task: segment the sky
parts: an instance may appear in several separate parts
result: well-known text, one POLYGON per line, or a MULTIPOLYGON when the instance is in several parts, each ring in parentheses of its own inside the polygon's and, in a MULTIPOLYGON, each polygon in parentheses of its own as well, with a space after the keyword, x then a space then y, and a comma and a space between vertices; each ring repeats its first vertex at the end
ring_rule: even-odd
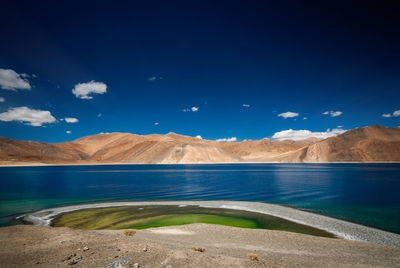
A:
POLYGON ((150 1, 28 1, 2 1, 0 32, 0 136, 16 139, 55 142, 69 141, 88 135, 111 132, 128 132, 142 135, 156 133, 164 134, 171 132, 208 139, 227 141, 268 138, 281 139, 333 136, 353 128, 374 125, 400 127, 400 1, 150 1))

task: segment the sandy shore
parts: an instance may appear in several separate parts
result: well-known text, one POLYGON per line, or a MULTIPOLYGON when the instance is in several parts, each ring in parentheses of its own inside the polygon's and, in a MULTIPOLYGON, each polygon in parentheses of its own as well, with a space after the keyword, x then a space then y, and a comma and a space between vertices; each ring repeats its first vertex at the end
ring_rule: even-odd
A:
POLYGON ((29 214, 23 216, 24 220, 34 224, 35 225, 48 226, 53 218, 62 213, 82 209, 106 207, 119 206, 133 206, 156 205, 196 205, 204 207, 221 208, 235 209, 261 213, 267 214, 279 217, 302 224, 308 225, 316 228, 330 232, 341 238, 349 240, 366 242, 393 247, 400 247, 400 235, 393 233, 357 224, 317 214, 299 210, 283 206, 265 203, 255 202, 233 201, 160 201, 158 202, 118 202, 98 203, 70 206, 48 209, 29 214))
POLYGON ((124 267, 133 267, 136 262, 142 267, 292 267, 400 267, 400 249, 396 248, 367 243, 338 239, 318 237, 287 232, 255 229, 248 229, 206 224, 192 224, 188 225, 139 230, 134 236, 125 236, 122 230, 115 230, 83 231, 66 228, 56 228, 44 226, 16 226, 0 228, 0 262, 2 267, 114 267, 109 265, 116 261, 123 261, 128 262, 124 267), (256 253, 259 260, 251 260, 246 256, 250 253, 256 253), (194 251, 193 247, 205 247, 205 252, 194 251), (75 265, 70 265, 70 261, 78 261, 75 265))
POLYGON ((0 163, 0 167, 23 167, 60 166, 110 166, 117 165, 124 166, 135 165, 139 166, 146 165, 208 165, 239 164, 286 164, 399 164, 400 161, 372 161, 370 162, 366 161, 362 162, 354 161, 327 162, 286 162, 273 161, 269 162, 196 162, 174 163, 120 163, 119 162, 113 163, 100 163, 96 162, 80 163, 55 163, 25 162, 18 162, 6 163, 4 162, 0 163))

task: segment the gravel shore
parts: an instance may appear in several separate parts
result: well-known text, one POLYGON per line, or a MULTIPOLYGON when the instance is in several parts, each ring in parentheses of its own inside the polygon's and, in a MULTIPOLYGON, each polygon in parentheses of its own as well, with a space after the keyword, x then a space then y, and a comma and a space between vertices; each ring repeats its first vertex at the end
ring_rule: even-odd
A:
POLYGON ((279 217, 299 223, 307 225, 330 232, 341 238, 349 240, 365 242, 394 247, 400 247, 400 235, 393 233, 337 219, 284 206, 258 202, 232 201, 153 201, 151 202, 118 202, 98 203, 70 206, 61 207, 43 210, 23 216, 23 219, 36 225, 43 226, 49 225, 53 218, 62 213, 83 209, 94 208, 118 206, 134 206, 157 205, 176 205, 180 206, 191 205, 195 205, 205 207, 235 209, 249 211, 267 214, 279 217))
POLYGON ((0 228, 0 259, 1 267, 141 267, 169 267, 173 268, 188 267, 333 267, 400 267, 400 249, 396 248, 367 243, 339 239, 318 237, 288 232, 257 229, 249 229, 207 224, 192 224, 188 225, 165 227, 139 230, 132 236, 125 235, 123 230, 102 230, 86 231, 52 227, 23 225, 0 228), (256 256, 257 260, 249 259, 256 256))

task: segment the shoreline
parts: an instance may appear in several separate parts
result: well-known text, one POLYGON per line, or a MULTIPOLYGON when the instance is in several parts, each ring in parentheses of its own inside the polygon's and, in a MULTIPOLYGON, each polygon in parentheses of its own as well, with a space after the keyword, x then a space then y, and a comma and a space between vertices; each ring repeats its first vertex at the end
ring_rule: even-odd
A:
POLYGON ((290 221, 309 226, 329 232, 342 239, 365 242, 400 248, 400 235, 386 231, 339 219, 285 206, 258 202, 236 201, 144 201, 142 202, 112 202, 96 203, 50 208, 19 216, 17 219, 21 219, 34 225, 43 226, 49 226, 55 217, 63 213, 85 209, 125 206, 167 205, 175 205, 179 206, 190 205, 203 207, 233 209, 253 212, 270 215, 285 219, 290 221))
POLYGON ((0 167, 32 167, 55 166, 111 166, 115 165, 116 166, 130 166, 130 165, 134 166, 157 165, 212 165, 235 164, 240 164, 238 165, 247 164, 400 164, 400 161, 383 161, 375 162, 377 161, 371 162, 355 162, 349 161, 351 162, 211 162, 213 163, 207 162, 179 163, 62 163, 58 164, 40 163, 29 163, 23 164, 25 163, 7 164, 0 164, 0 167))

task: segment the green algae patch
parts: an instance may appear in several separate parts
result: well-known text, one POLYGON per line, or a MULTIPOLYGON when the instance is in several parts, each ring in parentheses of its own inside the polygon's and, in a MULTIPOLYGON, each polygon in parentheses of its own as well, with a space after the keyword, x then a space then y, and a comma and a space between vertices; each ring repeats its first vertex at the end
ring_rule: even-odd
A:
POLYGON ((326 237, 336 237, 328 232, 305 225, 300 224, 274 216, 259 213, 237 210, 214 208, 206 208, 195 206, 185 206, 185 207, 165 205, 160 206, 129 206, 85 209, 61 214, 52 221, 52 226, 57 227, 68 227, 76 229, 89 230, 110 229, 114 230, 119 229, 143 229, 155 227, 170 226, 198 223, 217 224, 221 225, 245 228, 277 230, 293 232, 326 237))

